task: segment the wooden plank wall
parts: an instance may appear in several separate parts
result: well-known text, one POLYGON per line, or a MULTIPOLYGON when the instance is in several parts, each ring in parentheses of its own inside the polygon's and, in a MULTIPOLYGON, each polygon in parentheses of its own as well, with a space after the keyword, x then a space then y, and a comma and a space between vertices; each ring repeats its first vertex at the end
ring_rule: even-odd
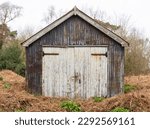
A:
POLYGON ((109 59, 108 68, 109 66, 109 79, 108 96, 112 96, 118 93, 122 90, 121 86, 123 82, 123 75, 124 67, 123 69, 124 61, 124 48, 119 45, 118 43, 107 36, 77 16, 73 16, 63 23, 55 28, 39 39, 26 48, 26 54, 27 74, 26 73, 27 80, 28 90, 33 93, 36 94, 42 94, 42 45, 60 46, 79 45, 83 45, 81 46, 88 45, 109 45, 108 49, 109 59))
POLYGON ((45 54, 43 58, 43 82, 44 80, 42 87, 43 91, 43 95, 48 96, 52 96, 56 97, 61 96, 61 97, 78 98, 84 98, 84 99, 96 96, 106 97, 107 95, 107 64, 107 58, 105 55, 99 56, 101 55, 93 55, 93 53, 106 53, 107 51, 107 47, 76 47, 64 48, 48 47, 44 47, 43 50, 45 54))

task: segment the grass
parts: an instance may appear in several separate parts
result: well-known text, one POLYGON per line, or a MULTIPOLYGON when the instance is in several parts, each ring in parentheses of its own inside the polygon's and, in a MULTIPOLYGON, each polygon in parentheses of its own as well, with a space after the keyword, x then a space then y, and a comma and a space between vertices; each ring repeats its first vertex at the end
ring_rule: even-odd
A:
POLYGON ((11 88, 11 84, 7 82, 4 82, 4 88, 9 89, 11 88))
POLYGON ((94 102, 100 102, 104 100, 106 98, 102 97, 93 97, 94 102))
POLYGON ((0 76, 0 81, 4 82, 3 83, 4 88, 9 89, 10 89, 11 85, 10 83, 3 81, 4 80, 2 76, 0 76))
POLYGON ((26 110, 24 109, 19 108, 14 111, 16 112, 26 112, 26 110))
POLYGON ((65 109, 66 111, 73 112, 80 112, 81 111, 81 107, 76 103, 72 101, 63 101, 61 104, 61 108, 65 109))
POLYGON ((127 93, 132 91, 135 90, 135 86, 134 85, 126 84, 124 86, 124 93, 127 93))
POLYGON ((3 77, 0 76, 0 81, 3 81, 3 77))
POLYGON ((117 107, 113 109, 112 108, 111 112, 129 112, 129 109, 122 107, 117 107))

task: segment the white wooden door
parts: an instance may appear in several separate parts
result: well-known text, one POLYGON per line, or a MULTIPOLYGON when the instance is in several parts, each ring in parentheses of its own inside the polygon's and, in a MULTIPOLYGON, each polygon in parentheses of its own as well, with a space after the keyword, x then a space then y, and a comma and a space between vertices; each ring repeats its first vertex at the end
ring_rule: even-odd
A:
POLYGON ((90 84, 89 86, 91 90, 90 89, 88 97, 91 96, 97 96, 106 97, 107 95, 107 87, 108 89, 107 80, 108 73, 107 66, 107 47, 103 47, 99 48, 97 47, 95 48, 91 48, 91 54, 90 63, 91 61, 90 68, 90 84))
POLYGON ((43 59, 43 71, 42 75, 43 85, 42 83, 43 91, 43 95, 48 96, 57 96, 74 98, 75 97, 87 98, 95 96, 107 96, 107 56, 106 58, 105 54, 107 51, 107 47, 85 47, 63 48, 54 48, 44 47, 43 50, 44 54, 43 59))
POLYGON ((74 49, 72 48, 56 48, 44 47, 43 50, 44 54, 43 58, 42 81, 43 79, 42 89, 43 95, 48 96, 58 96, 67 97, 65 96, 72 97, 73 99, 74 90, 73 88, 74 82, 72 78, 72 77, 74 74, 74 49))

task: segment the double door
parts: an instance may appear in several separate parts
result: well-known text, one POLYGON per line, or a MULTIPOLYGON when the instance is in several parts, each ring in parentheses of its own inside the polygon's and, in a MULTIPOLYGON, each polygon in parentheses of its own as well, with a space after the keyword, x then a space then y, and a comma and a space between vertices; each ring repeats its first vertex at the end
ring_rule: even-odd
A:
POLYGON ((95 96, 107 96, 107 47, 73 47, 65 48, 47 47, 43 47, 43 61, 42 72, 43 70, 42 77, 42 87, 43 95, 47 96, 62 97, 66 97, 75 98, 79 97, 83 98, 87 98, 95 96))

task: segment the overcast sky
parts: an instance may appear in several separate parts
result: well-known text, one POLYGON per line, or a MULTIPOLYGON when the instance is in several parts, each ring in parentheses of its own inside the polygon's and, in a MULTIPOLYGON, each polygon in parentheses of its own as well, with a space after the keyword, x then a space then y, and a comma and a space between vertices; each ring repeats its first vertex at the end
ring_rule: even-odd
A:
MULTIPOLYGON (((19 31, 20 30, 22 29, 27 25, 35 27, 35 30, 38 30, 39 28, 44 26, 43 22, 41 21, 45 12, 46 12, 47 8, 52 5, 54 6, 56 10, 58 10, 62 9, 68 11, 70 10, 76 5, 79 9, 85 7, 93 8, 94 10, 99 9, 107 13, 108 18, 109 16, 108 20, 112 19, 116 16, 127 15, 125 16, 130 16, 130 20, 131 24, 140 30, 146 37, 150 38, 150 14, 149 16, 150 10, 150 0, 9 0, 12 4, 15 4, 23 7, 23 9, 22 16, 16 19, 9 24, 10 27, 15 30, 15 29, 19 31)), ((8 0, 0 0, 0 4, 4 3, 2 2, 7 2, 8 0)))

